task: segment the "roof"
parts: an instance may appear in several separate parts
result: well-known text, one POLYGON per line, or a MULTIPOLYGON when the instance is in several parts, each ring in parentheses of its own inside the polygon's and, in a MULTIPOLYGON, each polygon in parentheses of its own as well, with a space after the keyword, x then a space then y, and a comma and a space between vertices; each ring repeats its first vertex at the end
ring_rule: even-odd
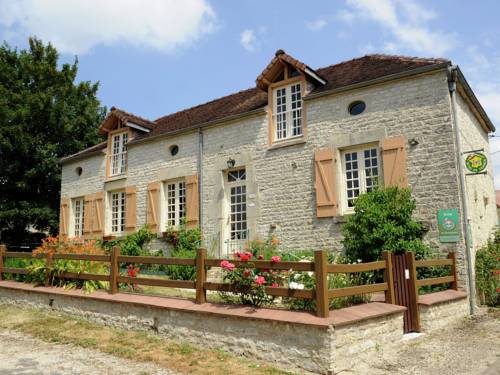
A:
POLYGON ((96 154, 100 153, 103 150, 107 147, 107 140, 96 145, 90 147, 71 155, 61 158, 59 162, 62 163, 72 160, 78 159, 96 154))
POLYGON ((99 134, 102 135, 106 134, 106 130, 109 130, 106 125, 110 124, 111 120, 115 117, 124 127, 130 122, 150 130, 154 128, 156 124, 153 122, 115 107, 111 107, 110 111, 100 126, 99 130, 99 134))
MULTIPOLYGON (((106 122, 112 115, 125 123, 129 121, 142 126, 151 131, 141 134, 132 141, 132 143, 158 136, 196 128, 203 125, 236 117, 264 108, 268 104, 267 93, 258 87, 254 87, 207 102, 151 121, 113 107, 101 126, 101 130, 106 122)), ((416 69, 426 67, 430 68, 450 64, 450 61, 445 59, 425 58, 385 55, 378 54, 365 56, 314 70, 280 50, 276 53, 288 63, 299 69, 309 69, 320 78, 325 80, 326 84, 317 86, 309 95, 323 93, 335 89, 339 89, 360 83, 367 82, 400 73, 410 73, 416 69)), ((65 161, 84 155, 88 149, 63 159, 65 161)))

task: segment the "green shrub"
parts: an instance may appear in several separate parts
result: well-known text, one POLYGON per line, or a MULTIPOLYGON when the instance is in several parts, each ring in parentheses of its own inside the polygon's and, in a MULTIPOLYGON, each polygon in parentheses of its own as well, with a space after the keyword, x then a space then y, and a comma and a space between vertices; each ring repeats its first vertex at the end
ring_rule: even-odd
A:
POLYGON ((147 226, 142 226, 138 231, 131 234, 127 235, 123 238, 113 240, 104 242, 101 245, 109 254, 114 246, 119 246, 121 255, 130 256, 136 256, 151 255, 150 251, 147 249, 147 245, 155 238, 155 234, 151 232, 147 226))
MULTIPOLYGON (((167 228, 165 237, 167 242, 172 246, 171 257, 192 259, 196 257, 196 252, 201 244, 201 233, 199 228, 189 229, 186 226, 184 221, 177 230, 171 227, 167 228)), ((196 267, 188 266, 171 265, 166 267, 166 273, 171 279, 180 280, 194 280, 196 276, 196 267)))
POLYGON ((381 259, 381 252, 385 250, 397 253, 408 251, 414 251, 417 259, 425 258, 429 253, 429 248, 422 243, 423 230, 421 224, 414 220, 412 216, 416 207, 415 201, 412 197, 410 189, 403 189, 395 187, 380 188, 359 196, 355 201, 354 214, 348 217, 346 224, 341 228, 344 238, 343 242, 346 256, 351 262, 360 259, 363 263, 381 259))
POLYGON ((495 233, 494 237, 482 248, 476 252, 475 270, 476 272, 476 283, 480 300, 482 304, 496 307, 500 306, 500 231, 495 233))

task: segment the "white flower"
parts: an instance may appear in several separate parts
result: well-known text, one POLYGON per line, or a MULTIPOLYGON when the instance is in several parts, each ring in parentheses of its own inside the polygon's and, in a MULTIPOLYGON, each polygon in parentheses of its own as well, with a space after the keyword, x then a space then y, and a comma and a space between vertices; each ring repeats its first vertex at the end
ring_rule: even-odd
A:
POLYGON ((301 275, 297 273, 297 274, 294 275, 294 279, 297 280, 299 280, 301 277, 301 275))
POLYGON ((315 272, 309 271, 307 272, 308 276, 312 277, 314 273, 315 272))
POLYGON ((360 263, 362 262, 362 259, 357 259, 357 262, 360 263))
POLYGON ((289 288, 292 289, 296 289, 300 290, 304 289, 304 284, 299 283, 295 282, 290 282, 289 284, 289 288))

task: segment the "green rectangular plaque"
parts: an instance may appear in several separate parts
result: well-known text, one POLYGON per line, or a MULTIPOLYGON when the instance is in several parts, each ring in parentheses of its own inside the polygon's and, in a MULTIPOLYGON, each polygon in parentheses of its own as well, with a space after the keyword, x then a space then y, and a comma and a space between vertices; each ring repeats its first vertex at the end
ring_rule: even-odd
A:
POLYGON ((458 209, 443 209, 438 211, 438 222, 439 238, 440 242, 445 243, 452 243, 460 241, 460 226, 458 213, 458 209))

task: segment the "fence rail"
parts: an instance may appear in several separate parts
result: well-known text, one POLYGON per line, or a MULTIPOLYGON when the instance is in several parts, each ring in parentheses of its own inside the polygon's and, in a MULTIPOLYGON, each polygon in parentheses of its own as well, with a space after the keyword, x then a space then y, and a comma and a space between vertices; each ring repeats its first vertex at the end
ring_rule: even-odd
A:
MULTIPOLYGON (((109 274, 97 274, 66 272, 56 275, 61 278, 68 279, 103 281, 109 281, 109 293, 114 294, 118 293, 120 283, 132 285, 142 285, 175 288, 196 289, 196 303, 202 304, 206 302, 206 291, 238 292, 242 289, 228 283, 206 282, 207 267, 219 267, 222 259, 207 259, 207 251, 203 248, 199 249, 195 259, 145 256, 121 256, 119 247, 114 247, 110 255, 68 254, 38 255, 34 257, 29 253, 9 252, 4 245, 0 245, 0 281, 4 274, 29 274, 28 270, 24 268, 4 267, 4 258, 45 259, 49 268, 54 260, 67 260, 101 262, 109 262, 109 274), (119 265, 124 263, 190 266, 196 268, 196 277, 195 281, 155 279, 157 278, 121 276, 119 270, 119 265)), ((329 299, 381 292, 385 292, 385 302, 394 304, 395 300, 392 258, 388 252, 383 252, 383 260, 374 262, 354 264, 329 264, 326 251, 315 251, 313 262, 297 262, 291 261, 275 262, 263 260, 257 260, 247 263, 237 260, 232 261, 237 267, 248 265, 252 268, 275 270, 289 270, 301 272, 315 272, 315 289, 294 289, 282 287, 266 287, 266 293, 272 296, 308 299, 315 299, 317 308, 317 315, 321 317, 329 317, 329 299), (328 274, 344 273, 348 274, 374 271, 383 271, 383 282, 333 289, 329 289, 328 280, 328 274)), ((416 280, 416 287, 446 283, 452 283, 452 287, 456 290, 456 260, 453 253, 449 253, 448 259, 419 260, 414 262, 415 267, 451 266, 453 276, 449 276, 420 280, 416 280)), ((49 286, 49 271, 47 270, 45 286, 49 286)))
POLYGON ((450 252, 446 259, 441 259, 414 260, 414 255, 412 258, 415 269, 420 268, 440 266, 449 266, 451 275, 442 277, 423 279, 415 279, 415 283, 417 289, 424 286, 428 286, 451 283, 451 289, 456 290, 458 289, 457 279, 456 262, 456 253, 450 252))

